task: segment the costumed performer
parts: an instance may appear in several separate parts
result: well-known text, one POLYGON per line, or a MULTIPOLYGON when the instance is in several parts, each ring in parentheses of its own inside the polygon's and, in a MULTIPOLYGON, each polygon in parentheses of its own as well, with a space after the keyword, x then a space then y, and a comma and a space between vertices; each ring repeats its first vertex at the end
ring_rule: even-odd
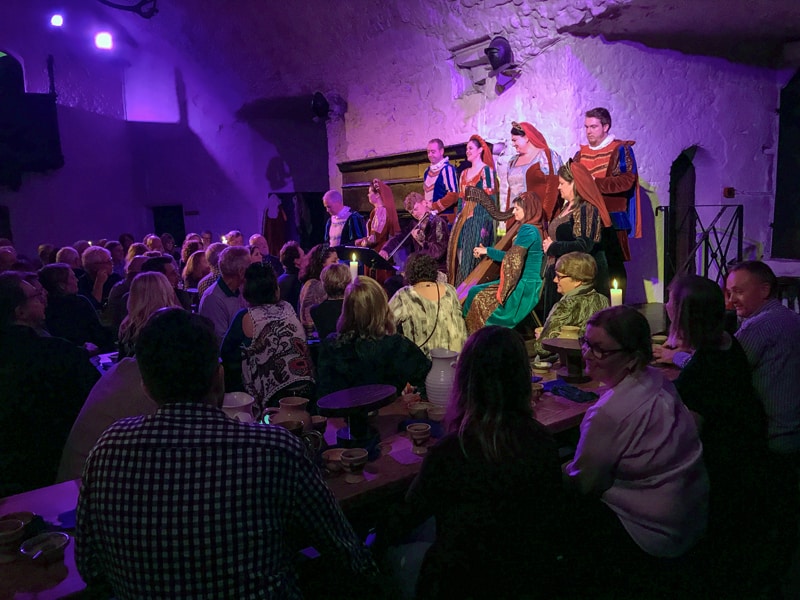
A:
POLYGON ((494 243, 495 224, 489 212, 479 203, 466 198, 465 192, 468 187, 474 187, 484 191, 490 198, 492 203, 497 206, 497 190, 499 186, 493 158, 489 146, 478 134, 471 136, 466 145, 466 158, 473 165, 461 173, 460 182, 460 192, 456 220, 450 235, 447 259, 447 270, 449 283, 455 287, 459 286, 475 267, 479 261, 479 257, 473 256, 472 248, 481 245, 488 247, 494 243))
POLYGON ((399 233, 400 227, 393 195, 388 185, 375 178, 368 189, 368 199, 373 208, 367 221, 367 236, 356 240, 355 245, 361 247, 368 247, 379 253, 389 238, 399 233))
POLYGON ((513 216, 521 225, 510 249, 505 252, 481 245, 474 248, 472 254, 477 260, 486 255, 493 260, 501 263, 501 272, 499 281, 473 286, 470 290, 464 305, 468 332, 472 333, 485 325, 496 325, 508 327, 514 327, 532 312, 538 301, 541 289, 542 241, 538 228, 533 224, 531 215, 536 215, 535 209, 541 206, 540 200, 532 193, 527 193, 513 200, 513 216))
POLYGON ((443 155, 445 151, 443 141, 437 137, 429 141, 427 145, 427 155, 431 165, 424 171, 423 182, 425 199, 431 204, 433 209, 440 213, 444 213, 444 218, 451 223, 455 215, 453 207, 458 200, 458 179, 455 168, 449 162, 449 158, 443 155))
POLYGON ((565 202, 548 224, 548 235, 543 242, 543 248, 547 258, 547 264, 541 301, 537 309, 541 318, 547 316, 559 297, 554 279, 556 259, 566 253, 576 251, 589 253, 594 257, 597 264, 597 275, 595 279, 595 289, 605 296, 609 295, 608 267, 602 242, 602 228, 610 226, 611 221, 602 198, 592 177, 583 165, 570 161, 559 169, 559 192, 565 202))

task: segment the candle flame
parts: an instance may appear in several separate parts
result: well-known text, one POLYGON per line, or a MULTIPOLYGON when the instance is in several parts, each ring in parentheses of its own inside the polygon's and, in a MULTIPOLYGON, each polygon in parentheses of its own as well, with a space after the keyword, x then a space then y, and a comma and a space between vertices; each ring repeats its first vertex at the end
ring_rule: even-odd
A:
POLYGON ((613 289, 618 289, 618 286, 617 281, 615 278, 613 281, 613 289))

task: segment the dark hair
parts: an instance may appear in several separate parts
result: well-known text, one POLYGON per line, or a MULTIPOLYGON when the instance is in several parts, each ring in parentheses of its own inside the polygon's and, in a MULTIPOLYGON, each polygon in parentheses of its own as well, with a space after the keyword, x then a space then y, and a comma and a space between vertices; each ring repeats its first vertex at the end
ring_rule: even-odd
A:
POLYGON ((443 150, 444 148, 444 144, 442 140, 438 138, 431 138, 433 139, 429 140, 428 144, 437 144, 439 148, 443 150))
POLYGON ((601 107, 597 107, 589 110, 585 113, 585 118, 597 118, 601 123, 601 125, 608 125, 609 129, 610 129, 612 122, 610 112, 605 108, 601 107))
POLYGON ((305 255, 299 274, 299 278, 302 283, 312 279, 320 279, 321 272, 323 268, 325 260, 332 254, 337 252, 328 245, 323 243, 315 246, 305 255))
POLYGON ((66 286, 71 270, 70 266, 65 263, 52 263, 42 267, 38 272, 39 280, 42 286, 47 292, 49 296, 56 297, 66 295, 62 286, 66 286))
POLYGON ((121 233, 118 239, 119 243, 126 249, 126 242, 128 242, 127 247, 136 240, 133 235, 129 233, 121 233))
POLYGON ((428 254, 419 252, 415 252, 408 257, 405 266, 405 276, 410 286, 420 282, 436 282, 438 277, 438 265, 436 260, 428 254))
POLYGON ((627 306, 622 305, 604 309, 596 313, 588 319, 587 326, 602 328, 613 339, 629 354, 637 359, 637 369, 642 370, 653 360, 651 332, 647 319, 635 309, 627 306))
POLYGON ((188 262, 189 257, 193 254, 198 251, 203 250, 203 245, 202 241, 187 238, 184 242, 181 249, 181 259, 184 263, 188 262))
POLYGON ((325 266, 321 273, 321 279, 325 292, 329 299, 342 298, 346 288, 352 280, 350 270, 347 265, 340 263, 325 266))
POLYGON ((206 399, 212 388, 214 377, 218 368, 218 343, 213 324, 208 318, 176 308, 165 308, 154 313, 140 331, 135 346, 135 352, 142 379, 151 397, 160 405, 171 403, 199 403, 206 399))
POLYGON ((157 257, 152 257, 147 259, 143 264, 140 272, 144 273, 147 272, 158 272, 166 275, 166 264, 173 264, 173 259, 169 256, 159 256, 157 257))
POLYGON ((573 184, 575 200, 575 206, 585 201, 579 192, 572 172, 572 159, 570 159, 559 168, 558 172, 558 176, 568 182, 573 184))
POLYGON ((498 462, 517 453, 520 447, 512 430, 520 423, 532 420, 531 397, 531 375, 529 358, 521 336, 512 329, 496 326, 487 326, 473 333, 466 342, 456 365, 454 384, 449 404, 446 424, 448 431, 457 433, 463 449, 465 436, 474 436, 478 441, 487 460, 498 462))
POLYGON ((301 257, 299 242, 291 240, 285 243, 282 247, 279 254, 279 260, 285 269, 293 269, 295 265, 295 261, 301 257))
POLYGON ((271 266, 260 263, 253 263, 246 268, 245 273, 245 280, 243 288, 243 298, 251 305, 276 304, 279 300, 279 294, 277 278, 271 266))
POLYGON ((742 270, 746 271, 755 277, 760 281, 769 285, 769 297, 773 298, 777 297, 778 291, 778 283, 776 275, 768 265, 760 261, 743 261, 729 266, 728 270, 729 274, 735 271, 742 270))
POLYGON ((19 273, 9 271, 0 274, 0 328, 4 328, 14 323, 16 319, 15 313, 17 308, 23 305, 27 300, 27 296, 22 286, 24 279, 19 273))
POLYGON ((674 316, 670 329, 670 334, 696 349, 718 344, 724 331, 725 303, 724 295, 720 287, 710 280, 696 275, 684 275, 674 278, 668 288, 674 316))
POLYGON ((524 129, 521 128, 517 123, 513 123, 512 126, 511 131, 511 135, 521 136, 525 136, 527 135, 524 129))

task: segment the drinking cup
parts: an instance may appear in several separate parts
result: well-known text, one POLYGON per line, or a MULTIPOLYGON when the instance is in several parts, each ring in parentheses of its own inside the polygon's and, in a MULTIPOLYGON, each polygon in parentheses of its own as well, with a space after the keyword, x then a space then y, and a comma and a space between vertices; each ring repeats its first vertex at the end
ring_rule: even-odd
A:
POLYGON ((368 458, 368 451, 362 448, 345 449, 341 454, 341 463, 343 468, 346 472, 345 478, 345 482, 350 483, 358 483, 364 481, 363 470, 368 458))
POLYGON ((427 453, 427 448, 424 446, 430 437, 431 424, 423 423, 416 423, 414 424, 410 424, 406 429, 410 437, 413 444, 413 453, 420 455, 427 453))

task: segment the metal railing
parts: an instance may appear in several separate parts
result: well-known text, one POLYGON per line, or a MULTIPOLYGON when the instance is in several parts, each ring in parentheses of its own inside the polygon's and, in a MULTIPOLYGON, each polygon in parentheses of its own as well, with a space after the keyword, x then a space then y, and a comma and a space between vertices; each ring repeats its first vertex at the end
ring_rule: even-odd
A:
POLYGON ((699 268, 699 274, 722 284, 726 278, 728 266, 733 263, 741 261, 743 256, 743 205, 697 205, 687 208, 682 220, 671 230, 670 207, 660 206, 656 208, 656 216, 660 212, 664 214, 663 235, 665 270, 665 276, 668 272, 666 267, 670 266, 675 275, 694 273, 699 268), (679 266, 674 262, 676 258, 671 255, 671 242, 691 218, 696 224, 695 246, 688 252, 686 260, 679 266), (714 209, 719 210, 706 227, 703 220, 700 209, 714 209), (732 256, 735 246, 735 256, 732 256))

